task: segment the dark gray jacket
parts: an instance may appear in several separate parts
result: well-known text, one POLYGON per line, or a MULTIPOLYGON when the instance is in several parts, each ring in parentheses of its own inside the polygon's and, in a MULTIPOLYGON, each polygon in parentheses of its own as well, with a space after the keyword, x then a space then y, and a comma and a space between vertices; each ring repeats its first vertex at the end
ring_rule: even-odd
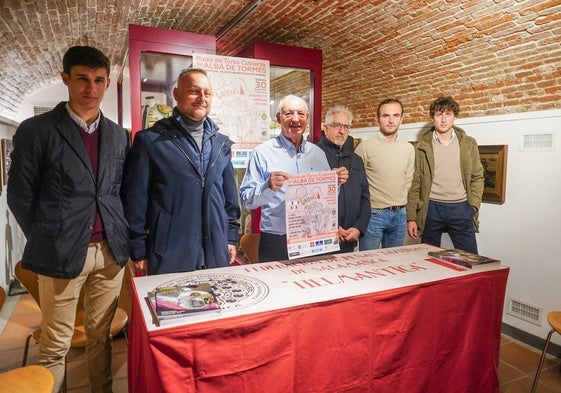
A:
MULTIPOLYGON (((346 167, 349 172, 349 177, 346 183, 339 187, 338 205, 339 225, 344 228, 355 227, 361 232, 361 236, 365 232, 369 222, 371 213, 368 182, 366 177, 364 165, 362 160, 358 155, 354 153, 354 142, 353 138, 349 136, 343 146, 340 147, 330 141, 323 135, 318 145, 325 153, 331 168, 346 167)), ((356 245, 356 242, 348 244, 343 242, 340 246, 343 252, 351 252, 356 245)))
POLYGON ((129 249, 127 226, 120 197, 120 189, 124 163, 130 141, 125 130, 102 115, 99 126, 100 137, 97 179, 94 178, 89 158, 76 124, 70 117, 65 107, 65 102, 61 102, 52 111, 24 120, 16 130, 9 174, 7 197, 8 205, 27 238, 22 260, 23 267, 43 275, 59 278, 75 278, 82 271, 97 209, 100 213, 107 242, 117 262, 123 266, 128 259, 129 249))

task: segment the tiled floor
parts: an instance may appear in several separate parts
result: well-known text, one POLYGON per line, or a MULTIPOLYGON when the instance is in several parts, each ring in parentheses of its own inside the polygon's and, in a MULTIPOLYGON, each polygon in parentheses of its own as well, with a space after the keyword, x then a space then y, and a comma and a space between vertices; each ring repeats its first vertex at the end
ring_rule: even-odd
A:
MULTIPOLYGON (((0 312, 0 372, 9 370, 21 366, 25 339, 34 328, 40 325, 41 318, 38 306, 29 294, 17 296, 8 296, 5 304, 0 312)), ((68 393, 88 393, 89 389, 84 349, 72 349, 68 355, 67 372, 68 393)), ((113 386, 114 393, 124 393, 128 392, 127 379, 127 346, 124 336, 120 336, 114 339, 113 350, 113 360, 112 365, 114 381, 113 386)), ((36 364, 38 346, 32 339, 28 356, 28 364, 36 364)))
MULTIPOLYGON (((526 393, 530 392, 541 353, 542 352, 503 335, 501 342, 500 352, 499 375, 501 389, 500 393, 526 393)), ((539 381, 537 393, 561 393, 561 370, 560 372, 561 360, 558 358, 546 358, 539 381)))
MULTIPOLYGON (((38 307, 29 294, 18 296, 9 296, 6 303, 0 313, 0 372, 9 370, 20 366, 25 339, 30 331, 40 323, 40 313, 38 307)), ((501 341, 499 371, 500 393, 529 393, 535 372, 539 360, 540 352, 504 335, 501 341)), ((89 391, 87 383, 84 350, 80 349, 73 349, 69 355, 68 372, 68 387, 70 393, 85 393, 89 391)), ((118 337, 114 342, 113 356, 114 392, 119 393, 127 392, 127 352, 126 343, 124 337, 118 337)), ((546 359, 537 392, 540 393, 561 393, 561 385, 560 358, 546 359)), ((29 355, 29 364, 35 363, 38 345, 32 343, 29 355)))

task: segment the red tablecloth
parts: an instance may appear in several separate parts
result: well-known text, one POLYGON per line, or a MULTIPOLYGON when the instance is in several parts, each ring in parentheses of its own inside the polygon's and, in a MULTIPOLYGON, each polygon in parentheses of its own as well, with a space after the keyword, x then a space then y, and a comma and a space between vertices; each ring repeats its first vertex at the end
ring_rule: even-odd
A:
POLYGON ((328 392, 485 393, 499 392, 498 365, 502 313, 508 272, 508 267, 442 280, 324 302, 152 331, 148 331, 137 296, 133 296, 132 313, 130 322, 128 376, 130 392, 191 392, 202 393, 213 392, 324 393, 328 392))

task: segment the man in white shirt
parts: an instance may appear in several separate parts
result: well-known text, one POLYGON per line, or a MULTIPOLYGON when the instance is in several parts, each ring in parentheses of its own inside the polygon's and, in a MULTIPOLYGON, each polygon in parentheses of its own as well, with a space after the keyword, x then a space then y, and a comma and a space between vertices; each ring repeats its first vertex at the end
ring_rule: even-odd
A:
MULTIPOLYGON (((283 98, 279 103, 276 117, 281 126, 281 135, 266 142, 257 147, 249 161, 246 172, 240 188, 240 197, 242 205, 246 208, 251 209, 261 208, 259 262, 286 260, 288 256, 286 239, 285 196, 284 182, 289 178, 290 174, 327 171, 331 170, 325 154, 320 148, 304 139, 303 135, 306 130, 309 118, 308 106, 302 98, 292 95, 283 98)), ((338 174, 339 184, 343 184, 348 178, 348 170, 344 167, 334 169, 338 174)))

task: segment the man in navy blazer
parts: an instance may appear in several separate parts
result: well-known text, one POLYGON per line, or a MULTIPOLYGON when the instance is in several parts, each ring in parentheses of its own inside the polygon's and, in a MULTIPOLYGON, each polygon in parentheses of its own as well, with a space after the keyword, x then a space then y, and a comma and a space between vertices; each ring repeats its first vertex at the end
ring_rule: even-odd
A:
POLYGON ((210 81, 204 70, 191 68, 181 71, 173 94, 177 103, 171 116, 158 121, 151 127, 136 133, 126 165, 123 185, 125 212, 130 227, 131 257, 137 275, 168 273, 227 266, 234 261, 237 247, 240 214, 237 189, 231 158, 231 147, 233 143, 228 137, 218 132, 218 126, 206 115, 210 112, 213 92, 210 81))
POLYGON ((110 82, 110 61, 99 49, 86 46, 74 46, 64 54, 62 80, 68 88, 69 100, 59 104, 51 111, 25 120, 16 130, 9 174, 7 197, 8 204, 27 239, 22 260, 23 267, 38 273, 42 329, 38 362, 50 369, 55 379, 54 392, 60 391, 64 379, 65 359, 72 338, 77 304, 81 290, 85 287, 85 324, 87 340, 87 359, 91 392, 110 392, 112 388, 110 325, 116 309, 123 276, 122 267, 129 257, 129 241, 120 193, 121 181, 125 159, 129 146, 129 137, 124 129, 103 116, 99 107, 110 82))

